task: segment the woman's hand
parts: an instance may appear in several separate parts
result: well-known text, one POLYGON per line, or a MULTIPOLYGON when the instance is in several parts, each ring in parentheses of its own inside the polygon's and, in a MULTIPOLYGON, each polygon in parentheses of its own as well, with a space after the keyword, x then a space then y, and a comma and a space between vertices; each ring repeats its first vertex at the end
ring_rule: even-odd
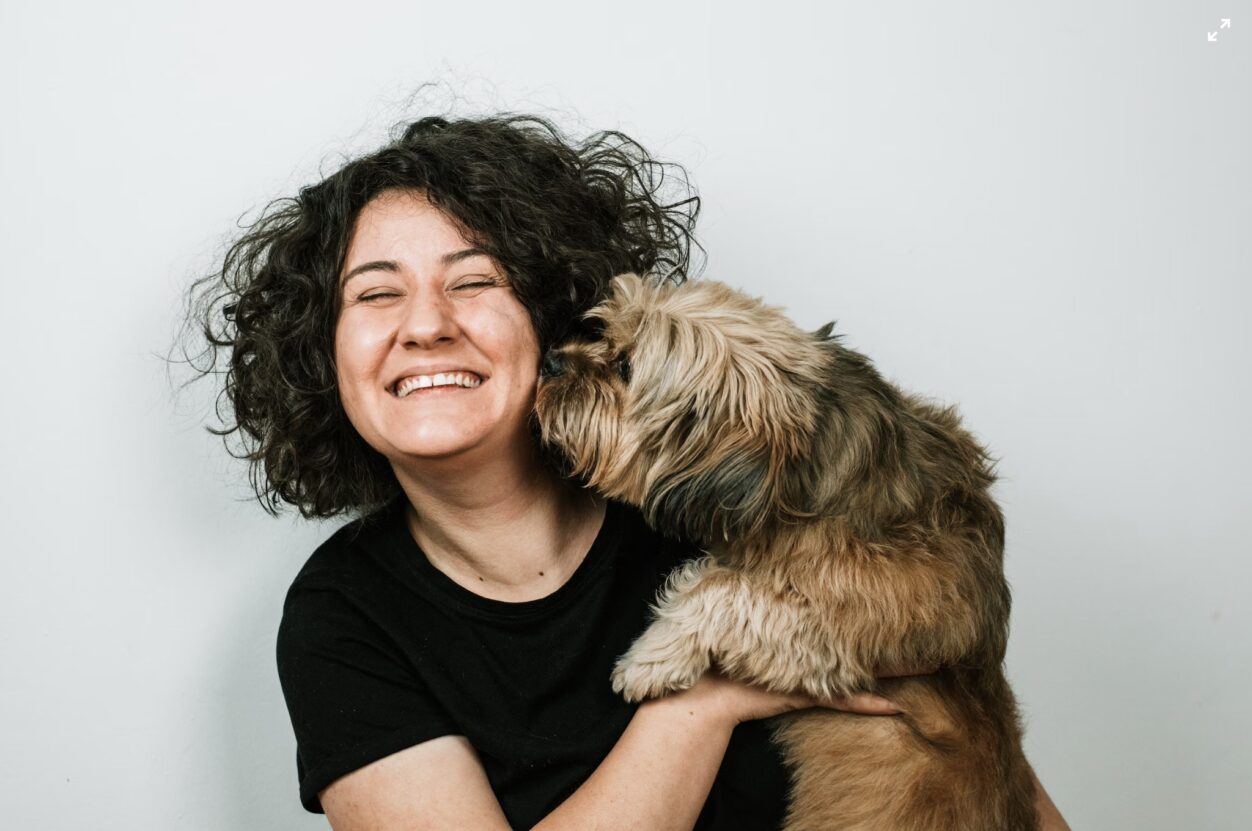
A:
MULTIPOLYGON (((732 725, 753 720, 766 718, 799 709, 822 707, 865 715, 895 715, 901 712, 891 701, 881 696, 866 692, 832 699, 820 699, 800 693, 777 693, 762 687, 730 679, 715 671, 709 671, 689 690, 673 694, 667 698, 687 697, 693 708, 706 709, 715 717, 725 720, 732 725)), ((904 669, 896 668, 884 669, 875 674, 880 678, 928 674, 936 671, 937 667, 904 669)))

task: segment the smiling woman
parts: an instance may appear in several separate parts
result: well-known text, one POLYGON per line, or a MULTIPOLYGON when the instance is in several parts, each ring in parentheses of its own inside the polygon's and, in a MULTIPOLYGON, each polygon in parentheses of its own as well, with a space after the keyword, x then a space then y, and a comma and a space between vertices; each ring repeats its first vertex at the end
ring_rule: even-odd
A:
MULTIPOLYGON (((220 271, 194 284, 191 311, 207 341, 203 374, 225 359, 221 433, 249 463, 256 495, 268 511, 287 503, 307 516, 350 515, 350 520, 313 552, 287 591, 277 643, 278 670, 296 738, 299 797, 308 811, 324 811, 336 831, 395 829, 771 829, 782 825, 789 779, 760 719, 820 703, 804 696, 766 691, 708 674, 689 689, 634 706, 611 692, 612 666, 648 624, 649 605, 671 571, 699 552, 648 528, 638 511, 582 488, 539 444, 533 413, 539 366, 549 347, 585 327, 581 315, 608 295, 611 277, 627 271, 676 282, 685 280, 698 198, 658 199, 665 168, 628 137, 609 130, 574 143, 543 118, 507 115, 475 119, 421 118, 386 145, 269 208, 228 251, 220 271)), ((896 713, 888 701, 865 693, 819 704, 878 716, 896 713)))
POLYGON ((470 248, 458 228, 416 190, 389 190, 377 195, 358 215, 348 251, 334 350, 339 394, 350 423, 373 449, 401 463, 392 466, 403 486, 409 470, 406 459, 456 458, 457 465, 475 465, 478 458, 498 457, 526 444, 530 408, 537 377, 540 347, 528 313, 509 285, 504 269, 482 250, 470 248))
POLYGON ((238 440, 231 449, 251 463, 252 482, 263 505, 272 512, 288 503, 310 518, 367 513, 386 504, 401 491, 389 461, 358 434, 340 400, 335 356, 338 320, 372 308, 423 308, 404 299, 404 290, 429 289, 402 279, 426 278, 435 266, 464 282, 452 294, 494 294, 502 281, 530 320, 539 353, 575 328, 581 313, 603 295, 609 277, 627 270, 675 281, 685 279, 700 200, 688 192, 671 202, 661 202, 661 184, 687 181, 681 168, 654 161, 640 145, 620 132, 606 130, 574 143, 549 121, 529 115, 502 115, 455 121, 432 115, 401 126, 395 139, 288 198, 276 200, 228 250, 220 270, 197 281, 189 294, 190 314, 209 346, 196 362, 207 376, 227 361, 220 411, 232 417, 219 432, 238 440), (364 208, 378 197, 403 193, 423 198, 446 246, 415 275, 415 262, 404 262, 354 234, 364 208))

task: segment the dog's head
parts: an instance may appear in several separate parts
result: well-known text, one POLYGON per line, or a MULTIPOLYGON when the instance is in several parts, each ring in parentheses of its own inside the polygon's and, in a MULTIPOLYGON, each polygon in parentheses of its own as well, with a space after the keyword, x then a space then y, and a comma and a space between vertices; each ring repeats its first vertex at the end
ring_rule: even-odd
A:
POLYGON ((819 390, 831 356, 823 346, 830 328, 815 334, 801 330, 778 309, 714 281, 692 281, 677 286, 656 284, 627 273, 613 278, 611 295, 585 316, 595 335, 576 338, 548 351, 541 369, 536 409, 543 440, 566 458, 571 472, 608 496, 636 505, 654 527, 687 539, 704 541, 756 532, 768 518, 801 499, 787 479, 787 468, 809 451, 819 415, 819 390))

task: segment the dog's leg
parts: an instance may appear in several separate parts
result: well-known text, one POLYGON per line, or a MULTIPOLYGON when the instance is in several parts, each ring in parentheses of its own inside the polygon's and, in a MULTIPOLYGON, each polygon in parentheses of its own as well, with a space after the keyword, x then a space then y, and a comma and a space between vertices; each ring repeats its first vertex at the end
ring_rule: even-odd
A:
POLYGON ((832 640, 822 636, 818 616, 796 598, 765 594, 744 573, 718 565, 708 557, 690 562, 675 572, 662 592, 655 620, 618 662, 612 676, 613 689, 632 702, 691 687, 714 663, 729 676, 780 691, 802 691, 814 696, 830 697, 868 688, 874 683, 871 670, 837 651, 832 640))
POLYGON ((712 656, 705 630, 715 616, 708 603, 714 600, 710 593, 711 584, 704 577, 719 570, 712 559, 707 557, 689 562, 671 574, 658 600, 655 619, 618 661, 611 677, 613 690, 633 703, 691 687, 710 668, 712 656))

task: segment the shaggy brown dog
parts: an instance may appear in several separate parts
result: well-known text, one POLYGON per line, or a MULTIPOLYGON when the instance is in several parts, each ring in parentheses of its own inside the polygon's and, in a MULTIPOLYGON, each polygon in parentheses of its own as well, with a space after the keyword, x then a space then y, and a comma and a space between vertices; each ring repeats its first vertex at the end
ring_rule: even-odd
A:
POLYGON ((829 325, 813 334, 801 330, 777 309, 711 280, 662 287, 631 274, 615 277, 613 295, 587 316, 602 326, 602 337, 568 342, 545 357, 536 410, 544 439, 567 458, 572 472, 606 495, 638 506, 654 528, 701 544, 706 555, 671 575, 653 622, 614 669, 613 687, 632 702, 688 687, 714 665, 729 676, 777 690, 833 697, 876 688, 905 710, 900 717, 874 717, 810 709, 779 718, 775 732, 794 771, 787 830, 1000 831, 1038 828, 1032 782, 1021 748, 1015 701, 1002 670, 1011 597, 1002 572, 1003 518, 987 490, 995 479, 988 454, 961 425, 953 408, 939 408, 886 382, 865 357, 840 345, 829 325), (935 675, 875 682, 877 667, 942 665, 935 675))

